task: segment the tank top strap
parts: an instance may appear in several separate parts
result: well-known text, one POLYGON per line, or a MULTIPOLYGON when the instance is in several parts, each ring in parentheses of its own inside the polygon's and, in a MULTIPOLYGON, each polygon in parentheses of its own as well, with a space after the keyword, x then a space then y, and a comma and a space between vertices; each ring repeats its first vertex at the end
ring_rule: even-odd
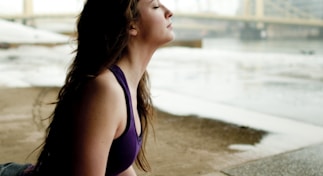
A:
POLYGON ((122 70, 116 65, 114 65, 110 67, 110 69, 115 76, 117 80, 122 87, 127 96, 127 97, 131 99, 130 95, 130 91, 128 86, 126 78, 122 70))
POLYGON ((134 126, 134 116, 132 104, 132 101, 130 92, 126 78, 122 70, 116 65, 114 65, 110 67, 110 69, 115 76, 117 80, 121 86, 125 94, 127 108, 127 112, 128 116, 127 121, 126 132, 129 128, 129 127, 134 126), (130 125, 131 123, 131 126, 130 125))

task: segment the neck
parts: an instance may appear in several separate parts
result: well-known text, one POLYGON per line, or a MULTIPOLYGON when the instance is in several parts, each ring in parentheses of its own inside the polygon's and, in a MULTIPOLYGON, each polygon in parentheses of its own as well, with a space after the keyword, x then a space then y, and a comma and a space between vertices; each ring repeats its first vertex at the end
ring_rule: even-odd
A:
POLYGON ((151 48, 150 46, 140 45, 130 45, 128 51, 127 55, 123 56, 118 62, 117 64, 123 71, 127 79, 128 83, 131 88, 136 90, 138 86, 139 82, 147 68, 152 56, 156 50, 158 48, 151 48))

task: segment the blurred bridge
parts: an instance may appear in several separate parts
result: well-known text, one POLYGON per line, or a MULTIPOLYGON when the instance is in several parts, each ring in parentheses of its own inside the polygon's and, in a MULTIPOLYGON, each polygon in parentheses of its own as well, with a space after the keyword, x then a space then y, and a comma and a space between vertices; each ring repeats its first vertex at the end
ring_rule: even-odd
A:
MULTIPOLYGON (((288 0, 240 0, 240 8, 237 13, 237 14, 233 16, 223 15, 208 12, 204 13, 175 13, 177 17, 186 17, 198 19, 210 19, 226 21, 256 22, 269 23, 274 24, 293 25, 310 26, 319 27, 323 27, 323 15, 320 17, 299 8, 295 6, 288 0)), ((323 11, 323 6, 322 7, 321 11, 323 11)), ((320 6, 320 4, 317 5, 320 6)))
MULTIPOLYGON (((175 13, 174 19, 177 20, 175 24, 176 28, 189 29, 202 29, 211 31, 219 28, 218 23, 212 23, 212 21, 217 22, 222 21, 230 23, 239 23, 245 25, 240 31, 240 36, 243 36, 247 38, 261 38, 261 33, 267 30, 268 26, 277 25, 275 26, 296 27, 315 28, 317 31, 317 37, 323 38, 323 0, 322 0, 321 4, 315 4, 320 12, 319 16, 312 11, 304 10, 301 6, 297 6, 290 1, 292 0, 240 0, 240 7, 235 15, 223 15, 209 12, 189 13, 185 13, 181 12, 175 13), (187 19, 195 19, 194 24, 193 22, 189 23, 187 19)), ((306 1, 302 3, 312 3, 314 2, 306 1)))
MULTIPOLYGON (((187 13, 174 10, 174 27, 177 29, 183 29, 217 31, 219 27, 216 23, 223 21, 231 23, 241 23, 245 26, 241 30, 242 36, 258 38, 262 31, 266 30, 269 25, 297 26, 308 27, 312 27, 318 29, 318 35, 323 38, 323 15, 319 16, 309 11, 306 11, 299 6, 295 6, 290 0, 239 0, 240 4, 238 11, 235 15, 221 15, 211 11, 207 12, 187 13)), ((29 20, 49 18, 51 19, 56 18, 74 18, 78 15, 76 13, 64 14, 35 14, 33 11, 33 0, 24 0, 24 9, 22 14, 12 15, 0 15, 0 18, 12 20, 20 19, 25 22, 29 20)), ((305 2, 310 3, 310 0, 305 2)), ((197 4, 199 0, 196 1, 197 4)))

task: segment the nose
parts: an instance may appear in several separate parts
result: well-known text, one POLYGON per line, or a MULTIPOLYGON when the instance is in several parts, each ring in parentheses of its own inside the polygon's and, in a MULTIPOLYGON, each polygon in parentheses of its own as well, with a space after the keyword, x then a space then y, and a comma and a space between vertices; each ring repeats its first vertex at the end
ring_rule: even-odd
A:
POLYGON ((168 16, 166 17, 171 18, 173 16, 173 12, 169 10, 168 11, 168 16))
POLYGON ((165 11, 165 17, 167 18, 171 18, 173 16, 173 12, 166 7, 164 5, 165 11))

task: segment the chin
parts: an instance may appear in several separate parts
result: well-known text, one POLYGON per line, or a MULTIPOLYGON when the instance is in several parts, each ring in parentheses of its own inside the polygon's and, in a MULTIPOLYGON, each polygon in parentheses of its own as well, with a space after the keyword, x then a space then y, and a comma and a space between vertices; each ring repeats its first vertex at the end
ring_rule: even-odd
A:
POLYGON ((171 37, 170 42, 175 40, 175 33, 173 32, 172 31, 171 35, 170 39, 171 37))
POLYGON ((175 34, 174 35, 173 31, 167 39, 166 41, 165 39, 164 45, 168 44, 169 43, 170 43, 175 40, 175 34))
POLYGON ((168 44, 175 40, 175 34, 172 32, 168 34, 163 36, 162 38, 159 38, 159 40, 155 40, 155 42, 158 42, 156 43, 158 47, 159 45, 160 47, 168 44))

